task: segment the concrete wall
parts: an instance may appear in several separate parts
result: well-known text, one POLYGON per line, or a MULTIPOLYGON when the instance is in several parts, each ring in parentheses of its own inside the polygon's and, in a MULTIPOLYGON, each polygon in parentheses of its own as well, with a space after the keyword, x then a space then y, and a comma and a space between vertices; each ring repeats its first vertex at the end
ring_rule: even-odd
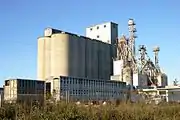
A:
POLYGON ((103 42, 111 44, 114 44, 116 39, 118 36, 118 24, 110 22, 108 22, 106 23, 100 24, 91 26, 87 28, 86 29, 86 36, 93 39, 96 39, 103 42))
MULTIPOLYGON (((69 71, 70 66, 69 65, 70 60, 68 59, 69 57, 70 50, 69 46, 69 42, 70 40, 69 35, 65 34, 55 34, 51 36, 51 40, 52 44, 51 42, 52 47, 51 56, 51 76, 58 77, 60 74, 67 75, 72 71, 69 71)), ((72 47, 71 49, 73 49, 72 47)), ((45 79, 44 77, 43 79, 45 79)))
POLYGON ((38 67, 37 72, 37 78, 44 78, 45 72, 44 70, 46 69, 44 68, 45 66, 44 62, 45 63, 44 57, 45 59, 44 55, 45 51, 44 52, 45 46, 46 37, 41 37, 43 38, 38 38, 38 42, 37 57, 37 61, 38 59, 37 64, 37 69, 38 67))
POLYGON ((180 90, 168 90, 168 94, 167 92, 168 98, 168 102, 180 102, 180 90))
POLYGON ((44 57, 45 63, 44 61, 45 67, 44 65, 45 69, 44 67, 45 71, 44 70, 45 74, 44 72, 46 79, 49 75, 50 77, 51 71, 51 64, 50 66, 51 62, 51 39, 48 37, 44 39, 46 40, 43 42, 45 42, 44 45, 45 46, 44 50, 45 54, 44 52, 44 57))
POLYGON ((118 61, 113 61, 113 75, 122 75, 123 63, 124 65, 123 60, 116 60, 118 61))
POLYGON ((94 40, 84 37, 66 33, 56 33, 58 34, 54 34, 50 37, 44 37, 38 38, 38 75, 38 79, 43 79, 41 80, 47 79, 51 76, 55 77, 59 77, 60 75, 64 76, 85 77, 99 79, 109 79, 110 75, 112 75, 112 65, 113 59, 112 61, 113 54, 111 51, 112 45, 108 44, 95 40, 94 40))
POLYGON ((17 100, 17 81, 15 80, 8 80, 10 81, 5 81, 4 92, 4 100, 7 101, 12 101, 17 100))

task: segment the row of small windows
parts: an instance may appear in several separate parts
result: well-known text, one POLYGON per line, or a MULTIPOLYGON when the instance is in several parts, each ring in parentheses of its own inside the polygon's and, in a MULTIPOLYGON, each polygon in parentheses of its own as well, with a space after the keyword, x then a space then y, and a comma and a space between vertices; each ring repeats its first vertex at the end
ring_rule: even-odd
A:
MULTIPOLYGON (((113 24, 113 28, 116 28, 116 26, 117 25, 113 24)), ((90 28, 91 32, 93 29, 94 28, 90 28)), ((105 28, 106 28, 106 25, 102 26, 105 28)), ((99 29, 99 26, 97 26, 97 29, 99 29)))
POLYGON ((105 91, 107 92, 103 91, 96 91, 82 90, 71 90, 67 91, 66 89, 61 89, 61 95, 66 95, 67 94, 74 95, 72 94, 76 95, 80 95, 84 94, 89 95, 87 94, 101 95, 107 95, 108 94, 115 95, 119 94, 119 95, 124 93, 121 91, 105 91))
POLYGON ((40 90, 28 89, 20 89, 16 92, 19 94, 44 94, 44 90, 40 90))
POLYGON ((113 87, 117 86, 115 87, 121 87, 119 86, 124 87, 123 84, 119 83, 109 83, 101 82, 97 81, 99 82, 95 81, 88 81, 74 80, 70 80, 62 79, 61 81, 61 85, 62 83, 65 84, 78 84, 83 85, 87 86, 85 85, 96 86, 100 86, 98 85, 103 86, 109 84, 108 86, 113 86, 111 87, 115 86, 113 87))
MULTIPOLYGON (((91 32, 93 29, 94 28, 90 28, 91 32)), ((104 28, 106 28, 106 25, 104 25, 104 28)), ((97 26, 97 29, 99 29, 99 26, 97 26)))
POLYGON ((20 80, 18 81, 19 85, 18 87, 26 89, 31 88, 33 88, 36 89, 34 88, 39 89, 44 89, 44 82, 38 81, 22 80, 20 80))

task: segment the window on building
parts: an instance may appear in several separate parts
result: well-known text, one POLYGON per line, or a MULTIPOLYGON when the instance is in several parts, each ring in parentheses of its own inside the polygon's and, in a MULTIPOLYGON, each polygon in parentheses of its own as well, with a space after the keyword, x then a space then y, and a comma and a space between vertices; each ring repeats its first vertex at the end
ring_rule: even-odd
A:
POLYGON ((99 38, 99 35, 97 35, 97 38, 99 38))
POLYGON ((24 81, 20 81, 22 82, 22 87, 26 86, 24 85, 24 81))
POLYGON ((104 25, 104 28, 106 28, 106 25, 104 25))
POLYGON ((93 29, 94 28, 90 28, 91 32, 93 29))
POLYGON ((84 86, 86 86, 86 81, 84 79, 84 86))
POLYGON ((97 26, 97 29, 99 29, 99 26, 97 26))

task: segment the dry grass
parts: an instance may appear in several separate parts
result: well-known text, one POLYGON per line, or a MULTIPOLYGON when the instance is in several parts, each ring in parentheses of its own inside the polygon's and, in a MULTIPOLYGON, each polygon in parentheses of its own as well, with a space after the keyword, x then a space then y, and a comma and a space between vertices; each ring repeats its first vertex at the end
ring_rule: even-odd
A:
POLYGON ((6 119, 11 120, 9 119, 16 120, 14 119, 23 120, 180 120, 180 105, 178 104, 171 104, 151 105, 146 105, 141 103, 135 104, 127 103, 129 104, 123 103, 117 106, 115 105, 109 105, 96 107, 92 106, 86 107, 82 105, 76 105, 71 103, 67 104, 63 102, 58 102, 60 103, 46 105, 43 107, 38 107, 38 105, 34 106, 16 105, 6 105, 1 108, 0 109, 0 119, 6 119))

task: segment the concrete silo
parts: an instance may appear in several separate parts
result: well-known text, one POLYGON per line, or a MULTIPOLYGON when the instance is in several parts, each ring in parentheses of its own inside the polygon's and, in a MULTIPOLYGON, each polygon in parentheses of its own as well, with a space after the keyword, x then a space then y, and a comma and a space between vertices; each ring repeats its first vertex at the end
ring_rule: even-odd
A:
POLYGON ((99 41, 85 37, 70 33, 62 32, 61 33, 57 33, 53 34, 49 37, 42 37, 38 39, 38 79, 42 79, 43 80, 47 79, 50 77, 57 77, 61 75, 64 76, 69 76, 86 78, 103 79, 107 79, 107 81, 112 73, 112 59, 113 55, 111 52, 112 45, 99 41))

